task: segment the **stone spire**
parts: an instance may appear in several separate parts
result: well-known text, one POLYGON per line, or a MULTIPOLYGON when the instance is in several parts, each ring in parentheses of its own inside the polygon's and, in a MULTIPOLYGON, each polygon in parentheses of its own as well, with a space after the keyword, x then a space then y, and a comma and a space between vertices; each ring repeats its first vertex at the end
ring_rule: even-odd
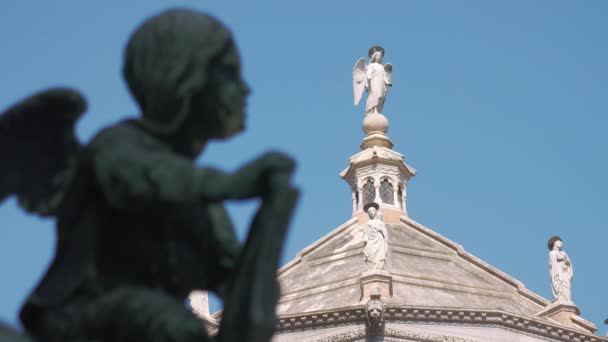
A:
POLYGON ((388 120, 381 112, 385 103, 388 90, 392 85, 392 65, 388 63, 383 65, 384 49, 378 46, 373 46, 369 51, 370 62, 366 65, 363 57, 358 60, 353 70, 353 85, 355 101, 355 107, 359 102, 365 89, 368 95, 366 103, 365 115, 362 125, 365 136, 360 144, 361 152, 351 156, 349 166, 339 174, 351 186, 353 215, 365 221, 366 215, 363 211, 363 207, 368 203, 373 202, 378 203, 386 222, 398 222, 401 215, 407 216, 407 181, 416 174, 416 170, 406 164, 403 155, 393 150, 393 143, 387 135, 389 124, 388 120))

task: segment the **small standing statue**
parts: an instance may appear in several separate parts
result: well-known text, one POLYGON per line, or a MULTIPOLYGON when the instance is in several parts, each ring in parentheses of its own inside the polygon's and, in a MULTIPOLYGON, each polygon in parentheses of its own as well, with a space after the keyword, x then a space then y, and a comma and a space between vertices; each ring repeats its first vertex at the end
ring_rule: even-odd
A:
POLYGON ((382 215, 379 211, 379 204, 372 202, 365 204, 364 209, 369 215, 369 219, 365 226, 363 237, 364 247, 364 253, 365 261, 368 266, 368 269, 375 270, 380 270, 384 269, 385 261, 388 250, 388 236, 386 227, 382 219, 382 215))
POLYGON ((130 91, 139 105, 143 117, 125 120, 103 130, 86 145, 80 145, 72 129, 86 108, 85 99, 75 90, 60 88, 43 91, 15 105, 0 115, 0 200, 16 194, 22 207, 30 212, 56 218, 57 245, 54 259, 40 283, 27 300, 20 314, 23 325, 32 338, 41 341, 210 341, 200 320, 184 308, 183 301, 192 289, 206 289, 216 292, 225 302, 219 334, 213 341, 270 341, 276 324, 275 307, 279 294, 276 273, 284 237, 299 193, 289 182, 295 166, 291 159, 278 153, 269 153, 231 173, 197 166, 195 160, 210 139, 228 139, 244 129, 245 99, 250 90, 241 78, 240 59, 230 31, 214 17, 190 10, 169 10, 146 20, 131 37, 126 47, 123 74, 130 91), (246 243, 240 244, 222 202, 227 199, 258 198, 261 204, 252 221, 246 243))
POLYGON ((571 292, 571 285, 573 277, 573 268, 569 256, 562 250, 563 244, 561 238, 557 236, 553 236, 548 242, 548 248, 550 249, 549 258, 549 265, 551 280, 552 291, 554 297, 553 301, 561 301, 570 302, 572 301, 571 292))
POLYGON ((378 46, 374 46, 369 49, 368 54, 371 62, 366 66, 364 58, 360 58, 356 63, 353 70, 354 105, 358 106, 365 88, 368 93, 366 104, 366 114, 375 113, 382 113, 383 108, 388 90, 392 85, 392 65, 389 63, 383 65, 382 60, 384 56, 384 48, 378 46))

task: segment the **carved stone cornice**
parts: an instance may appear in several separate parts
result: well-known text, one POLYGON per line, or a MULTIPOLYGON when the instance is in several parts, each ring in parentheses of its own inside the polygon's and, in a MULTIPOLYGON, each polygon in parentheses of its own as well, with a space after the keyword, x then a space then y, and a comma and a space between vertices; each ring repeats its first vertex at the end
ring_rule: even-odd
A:
MULTIPOLYGON (((467 339, 446 335, 434 334, 417 330, 393 328, 394 327, 386 327, 383 334, 384 338, 383 341, 402 341, 402 339, 407 339, 408 341, 429 342, 478 342, 477 340, 467 339)), ((340 333, 318 339, 309 340, 311 342, 352 342, 362 340, 368 337, 366 329, 360 327, 344 333, 340 333)))
MULTIPOLYGON (((595 335, 533 318, 525 317, 497 310, 464 310, 440 308, 423 308, 407 307, 387 304, 384 319, 387 325, 385 332, 386 337, 389 330, 388 324, 395 323, 420 323, 434 325, 454 325, 488 327, 496 327, 538 337, 561 341, 596 342, 608 342, 608 338, 595 335)), ((312 313, 299 315, 280 317, 277 332, 282 333, 313 330, 334 327, 356 324, 365 324, 367 319, 364 305, 362 306, 333 311, 312 313)), ((338 339, 334 341, 356 341, 357 336, 350 339, 345 335, 343 340, 338 339)))

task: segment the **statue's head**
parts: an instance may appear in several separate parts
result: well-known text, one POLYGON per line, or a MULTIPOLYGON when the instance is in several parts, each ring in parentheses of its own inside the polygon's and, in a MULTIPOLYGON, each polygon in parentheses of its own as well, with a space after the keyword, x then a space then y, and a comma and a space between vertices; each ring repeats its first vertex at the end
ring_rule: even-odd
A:
POLYGON ((230 31, 215 18, 205 14, 189 10, 173 9, 147 19, 133 34, 126 47, 123 74, 130 90, 142 110, 144 126, 161 135, 170 135, 186 126, 188 131, 179 133, 193 136, 190 138, 204 140, 216 138, 224 139, 244 129, 245 99, 250 90, 241 78, 240 59, 230 31))
POLYGON ((559 250, 561 250, 563 246, 563 243, 560 237, 558 236, 554 236, 550 238, 548 242, 548 246, 549 250, 553 250, 557 248, 559 250))
POLYGON ((365 204, 364 209, 365 212, 367 212, 370 218, 371 219, 375 219, 377 215, 379 209, 379 205, 378 204, 374 202, 370 202, 370 203, 365 204))
POLYGON ((369 58, 370 56, 370 62, 374 62, 381 63, 384 56, 384 50, 385 49, 380 46, 373 46, 369 49, 368 54, 369 58))
POLYGON ((381 324, 383 319, 383 315, 385 308, 383 303, 381 299, 377 298, 373 298, 368 301, 366 305, 366 309, 368 320, 371 325, 377 326, 381 324))

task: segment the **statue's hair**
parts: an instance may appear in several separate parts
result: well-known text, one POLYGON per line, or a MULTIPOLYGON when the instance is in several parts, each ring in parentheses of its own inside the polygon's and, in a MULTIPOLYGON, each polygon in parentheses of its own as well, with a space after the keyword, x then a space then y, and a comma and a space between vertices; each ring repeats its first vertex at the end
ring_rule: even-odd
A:
POLYGON ((223 24, 213 17, 203 13, 182 9, 171 9, 163 12, 146 20, 134 33, 127 44, 124 58, 123 75, 132 94, 141 108, 145 124, 159 133, 169 134, 175 131, 189 114, 191 99, 195 93, 200 93, 208 84, 211 65, 232 46, 232 36, 223 24))

